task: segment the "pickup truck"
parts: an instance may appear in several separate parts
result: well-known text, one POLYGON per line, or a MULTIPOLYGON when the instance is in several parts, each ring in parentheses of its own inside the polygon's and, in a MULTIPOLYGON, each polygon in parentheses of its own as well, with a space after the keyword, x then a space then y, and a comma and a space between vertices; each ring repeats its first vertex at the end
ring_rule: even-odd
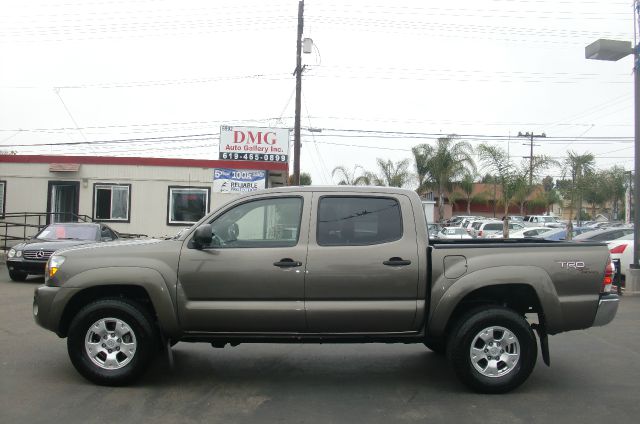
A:
POLYGON ((33 313, 36 323, 66 339, 72 365, 87 379, 100 385, 125 385, 140 377, 155 354, 165 351, 169 356, 175 342, 208 342, 214 347, 244 343, 367 343, 421 343, 437 353, 446 354, 457 376, 474 391, 499 394, 516 388, 528 378, 536 363, 538 349, 537 332, 544 361, 549 364, 547 335, 607 324, 616 316, 619 297, 610 293, 613 271, 606 245, 598 243, 573 243, 524 240, 483 240, 429 241, 422 202, 414 191, 382 187, 289 187, 259 191, 241 196, 214 211, 172 240, 119 241, 75 247, 57 251, 48 260, 44 285, 35 290, 33 313))

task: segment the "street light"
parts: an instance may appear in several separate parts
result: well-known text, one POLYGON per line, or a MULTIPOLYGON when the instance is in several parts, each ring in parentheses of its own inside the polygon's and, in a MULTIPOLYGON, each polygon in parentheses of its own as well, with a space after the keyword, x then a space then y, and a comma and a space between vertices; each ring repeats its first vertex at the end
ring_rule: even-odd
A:
POLYGON ((634 55, 634 123, 635 135, 634 140, 635 148, 634 171, 635 175, 634 180, 634 242, 633 263, 629 266, 633 269, 630 271, 633 288, 627 286, 627 288, 636 291, 640 288, 640 269, 638 260, 640 217, 640 123, 640 63, 639 46, 633 47, 631 42, 614 40, 599 39, 585 48, 585 57, 588 59, 616 61, 630 55, 634 55))

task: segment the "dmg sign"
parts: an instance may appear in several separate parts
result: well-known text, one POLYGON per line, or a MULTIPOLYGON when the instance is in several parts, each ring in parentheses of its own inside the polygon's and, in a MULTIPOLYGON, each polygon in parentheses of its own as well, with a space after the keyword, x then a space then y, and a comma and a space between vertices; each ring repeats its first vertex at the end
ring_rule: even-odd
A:
POLYGON ((289 129, 277 128, 241 127, 227 126, 223 125, 220 129, 220 136, 219 159, 224 160, 256 161, 271 162, 288 162, 289 140, 289 129))

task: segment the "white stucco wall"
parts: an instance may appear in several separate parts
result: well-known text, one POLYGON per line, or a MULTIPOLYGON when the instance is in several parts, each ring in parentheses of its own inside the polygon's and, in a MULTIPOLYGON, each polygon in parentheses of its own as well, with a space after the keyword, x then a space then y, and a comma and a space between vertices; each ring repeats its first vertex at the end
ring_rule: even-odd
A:
MULTIPOLYGON (((0 180, 6 181, 6 213, 17 212, 38 212, 43 213, 47 211, 47 195, 49 181, 79 181, 79 215, 93 216, 93 192, 95 183, 131 184, 130 223, 105 222, 117 231, 128 233, 136 233, 156 236, 173 235, 184 226, 167 225, 168 186, 213 187, 213 168, 204 168, 169 166, 106 165, 82 164, 77 172, 49 172, 49 163, 0 163, 0 180)), ((211 191, 209 211, 238 196, 233 194, 224 193, 215 193, 211 191)))

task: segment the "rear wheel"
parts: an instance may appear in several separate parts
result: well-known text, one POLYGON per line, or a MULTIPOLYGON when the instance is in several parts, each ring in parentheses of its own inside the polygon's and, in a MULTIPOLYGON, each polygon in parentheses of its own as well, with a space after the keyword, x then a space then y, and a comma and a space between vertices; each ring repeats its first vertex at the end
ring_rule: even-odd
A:
POLYGON ((69 356, 75 368, 87 379, 97 384, 113 386, 129 384, 142 375, 157 350, 158 338, 150 316, 144 308, 132 301, 121 299, 103 299, 92 303, 81 309, 72 321, 69 330, 67 344, 69 356))
POLYGON ((21 282, 26 281, 28 274, 25 272, 13 270, 10 270, 9 273, 11 280, 21 282))
POLYGON ((461 381, 474 390, 484 393, 503 393, 514 389, 523 383, 533 371, 537 357, 537 343, 533 332, 529 324, 522 316, 507 308, 492 307, 488 309, 486 307, 472 311, 461 319, 448 342, 447 351, 449 360, 461 381))

